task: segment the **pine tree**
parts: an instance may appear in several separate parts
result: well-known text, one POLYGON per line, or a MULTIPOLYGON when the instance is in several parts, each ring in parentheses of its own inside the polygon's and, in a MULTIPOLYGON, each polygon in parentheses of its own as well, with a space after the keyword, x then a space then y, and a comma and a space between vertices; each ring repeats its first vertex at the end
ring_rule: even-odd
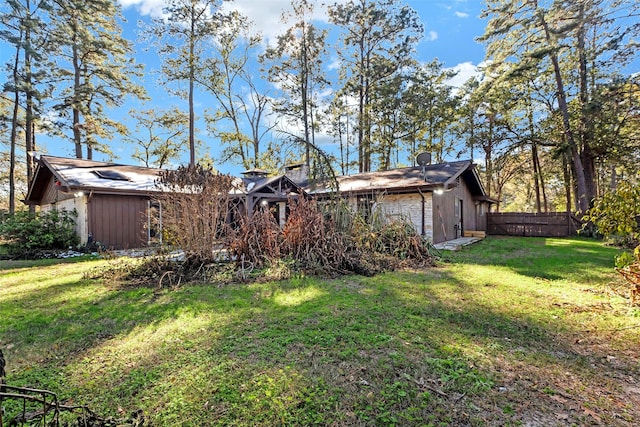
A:
POLYGON ((312 3, 307 0, 292 0, 293 13, 282 17, 283 22, 293 21, 292 26, 288 28, 284 34, 278 37, 276 46, 269 48, 261 58, 262 62, 268 65, 268 79, 281 89, 282 95, 275 103, 274 110, 278 113, 286 117, 288 122, 303 129, 305 148, 305 165, 310 166, 310 147, 315 144, 314 131, 317 125, 317 103, 314 99, 316 92, 327 86, 327 82, 321 68, 326 51, 325 42, 327 34, 327 30, 320 30, 311 23, 314 9, 312 3))
POLYGON ((17 157, 16 151, 18 143, 18 138, 21 128, 24 138, 24 147, 26 162, 27 182, 31 182, 35 169, 35 161, 32 155, 35 151, 35 126, 45 94, 43 83, 47 75, 45 66, 37 67, 33 64, 43 62, 44 54, 43 46, 47 39, 46 22, 50 6, 49 2, 45 0, 36 1, 26 0, 7 0, 8 11, 0 16, 2 27, 0 37, 14 47, 14 53, 12 62, 9 66, 11 76, 4 86, 4 90, 13 94, 10 137, 9 172, 9 211, 13 213, 15 209, 15 176, 17 157), (22 107, 24 114, 19 114, 22 107))
POLYGON ((603 152, 598 151, 599 143, 594 132, 598 125, 593 102, 596 88, 604 82, 612 80, 620 69, 638 54, 633 41, 640 28, 631 17, 637 16, 639 4, 632 2, 622 2, 610 0, 584 0, 578 1, 560 0, 545 4, 536 0, 525 2, 510 0, 489 0, 483 16, 490 19, 485 34, 480 38, 487 43, 489 60, 497 67, 506 62, 516 64, 504 78, 508 80, 530 70, 536 74, 537 84, 542 87, 553 87, 552 115, 557 116, 562 139, 557 143, 571 160, 571 168, 577 189, 577 210, 585 213, 596 194, 596 162, 604 159, 603 152))
POLYGON ((423 28, 415 11, 407 6, 403 6, 396 0, 351 0, 345 3, 335 4, 329 7, 329 20, 343 31, 337 51, 342 62, 341 76, 344 86, 342 92, 353 95, 357 101, 358 164, 360 172, 371 171, 372 145, 372 132, 375 125, 371 109, 376 87, 393 77, 412 61, 412 55, 415 45, 422 35, 423 28))
POLYGON ((55 56, 55 67, 52 72, 58 88, 56 108, 63 118, 67 118, 77 158, 83 158, 82 145, 86 146, 86 158, 92 159, 94 149, 109 154, 111 150, 105 145, 100 143, 100 139, 112 139, 114 132, 122 134, 127 133, 123 125, 109 118, 107 109, 122 105, 127 94, 141 99, 146 95, 143 87, 133 81, 133 77, 140 75, 140 67, 136 65, 132 57, 132 44, 122 36, 120 7, 111 0, 55 0, 53 15, 64 18, 54 20, 52 31, 51 49, 55 56))
POLYGON ((212 44, 215 35, 226 20, 225 16, 220 10, 223 0, 168 0, 167 5, 163 10, 164 16, 154 20, 153 26, 146 31, 147 36, 157 48, 162 60, 163 84, 175 93, 188 99, 190 165, 196 165, 196 144, 195 125, 196 119, 194 98, 198 76, 202 73, 205 68, 204 64, 212 44), (186 81, 188 87, 187 91, 180 90, 175 84, 186 81))

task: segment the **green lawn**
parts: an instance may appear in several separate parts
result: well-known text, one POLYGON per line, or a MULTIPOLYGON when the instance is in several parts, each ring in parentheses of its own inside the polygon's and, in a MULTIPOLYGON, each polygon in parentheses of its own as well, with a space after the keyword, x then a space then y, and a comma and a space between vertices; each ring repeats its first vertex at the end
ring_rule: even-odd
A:
MULTIPOLYGON (((640 343, 640 312, 621 295, 622 283, 613 270, 613 258, 619 251, 588 239, 489 238, 458 253, 444 253, 441 266, 427 270, 386 273, 371 278, 351 276, 328 280, 301 276, 287 281, 230 285, 190 285, 173 290, 132 287, 86 279, 84 273, 116 261, 44 262, 1 262, 0 276, 0 345, 7 358, 8 384, 44 388, 56 392, 61 400, 85 404, 101 415, 122 416, 141 408, 153 425, 307 426, 546 425, 639 425, 640 416, 640 365, 637 354, 640 343)), ((3 402, 9 412, 16 409, 11 402, 3 402)))

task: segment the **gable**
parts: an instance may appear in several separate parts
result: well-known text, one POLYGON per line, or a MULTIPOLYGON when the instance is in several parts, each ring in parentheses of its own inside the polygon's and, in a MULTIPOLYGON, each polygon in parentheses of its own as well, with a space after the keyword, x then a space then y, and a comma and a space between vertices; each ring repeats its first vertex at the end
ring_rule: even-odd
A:
POLYGON ((150 168, 79 159, 71 159, 52 156, 42 156, 39 160, 35 175, 24 202, 28 204, 37 205, 51 202, 53 191, 58 198, 62 194, 71 194, 79 192, 103 194, 112 194, 147 195, 157 190, 156 181, 162 169, 150 168))
MULTIPOLYGON (((348 193, 357 194, 375 192, 384 192, 388 194, 398 194, 422 191, 428 192, 440 189, 448 189, 458 185, 461 180, 468 186, 473 196, 478 197, 485 196, 485 191, 474 165, 470 160, 463 161, 449 162, 431 165, 395 169, 384 171, 362 173, 337 177, 338 191, 342 193, 348 193)), ((322 195, 332 193, 332 187, 326 184, 310 185, 306 190, 311 194, 322 195)))
POLYGON ((257 181, 252 181, 247 184, 247 192, 249 195, 260 194, 286 195, 291 194, 303 194, 306 192, 301 187, 285 175, 280 175, 275 177, 267 178, 257 181))

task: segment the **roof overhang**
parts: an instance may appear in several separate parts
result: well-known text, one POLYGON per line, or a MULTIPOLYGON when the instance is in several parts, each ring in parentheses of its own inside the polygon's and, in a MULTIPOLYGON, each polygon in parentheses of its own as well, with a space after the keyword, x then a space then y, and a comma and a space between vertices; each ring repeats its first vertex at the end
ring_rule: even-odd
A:
POLYGON ((43 205, 49 186, 53 183, 57 190, 67 194, 72 194, 76 193, 131 196, 149 197, 162 191, 155 187, 155 181, 161 169, 148 168, 78 159, 70 159, 51 156, 41 156, 26 196, 23 202, 27 205, 43 205), (134 178, 126 181, 106 179, 95 171, 108 171, 112 169, 122 171, 134 178), (92 179, 91 174, 96 175, 92 179))

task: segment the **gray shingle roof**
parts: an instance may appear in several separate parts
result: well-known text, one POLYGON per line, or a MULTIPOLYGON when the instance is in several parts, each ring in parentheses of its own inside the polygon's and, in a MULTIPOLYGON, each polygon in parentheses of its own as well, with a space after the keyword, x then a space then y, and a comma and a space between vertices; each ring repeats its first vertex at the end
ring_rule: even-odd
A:
MULTIPOLYGON (((359 193, 371 191, 385 191, 395 193, 422 190, 429 190, 452 185, 458 177, 462 176, 469 181, 477 182, 469 182, 472 191, 478 195, 485 195, 476 173, 473 164, 470 160, 459 161, 427 165, 423 168, 419 166, 341 176, 337 177, 339 192, 348 192, 359 193)), ((310 185, 307 191, 311 194, 324 194, 332 191, 331 184, 310 185)))

